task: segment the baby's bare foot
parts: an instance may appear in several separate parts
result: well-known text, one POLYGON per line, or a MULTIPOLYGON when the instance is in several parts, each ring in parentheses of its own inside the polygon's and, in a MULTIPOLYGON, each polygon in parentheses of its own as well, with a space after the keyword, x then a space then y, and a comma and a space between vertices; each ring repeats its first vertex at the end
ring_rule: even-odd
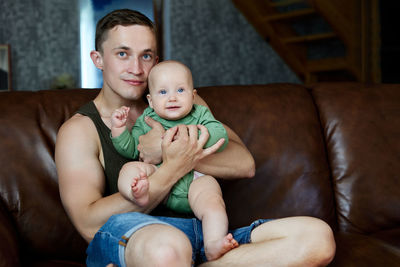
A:
POLYGON ((144 206, 148 204, 149 198, 149 184, 147 175, 144 173, 140 173, 140 177, 137 177, 133 178, 132 185, 131 183, 132 195, 134 200, 136 204, 140 206, 144 206))
POLYGON ((219 258, 229 251, 239 246, 238 242, 233 238, 232 234, 229 233, 223 238, 219 240, 211 241, 207 242, 207 244, 205 244, 205 252, 207 259, 211 261, 219 258))

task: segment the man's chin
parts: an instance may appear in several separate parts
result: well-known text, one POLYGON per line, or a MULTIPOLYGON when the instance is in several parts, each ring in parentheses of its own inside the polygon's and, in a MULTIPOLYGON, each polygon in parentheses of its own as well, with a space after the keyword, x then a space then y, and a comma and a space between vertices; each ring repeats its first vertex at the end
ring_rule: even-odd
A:
POLYGON ((124 98, 131 100, 138 100, 142 98, 142 97, 145 93, 146 89, 144 88, 131 88, 127 90, 126 89, 124 96, 124 98))
POLYGON ((137 94, 139 95, 128 95, 123 97, 127 100, 134 101, 141 100, 143 99, 142 94, 137 94))

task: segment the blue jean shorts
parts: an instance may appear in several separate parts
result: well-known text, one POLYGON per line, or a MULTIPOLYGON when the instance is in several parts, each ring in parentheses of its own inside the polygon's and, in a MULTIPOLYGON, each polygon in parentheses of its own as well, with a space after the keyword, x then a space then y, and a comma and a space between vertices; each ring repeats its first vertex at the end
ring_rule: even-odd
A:
MULTIPOLYGON (((138 230, 146 226, 154 224, 161 224, 173 226, 179 229, 185 233, 191 242, 193 252, 192 258, 196 265, 206 261, 204 250, 202 228, 201 221, 195 218, 188 218, 158 217, 136 212, 113 215, 101 228, 96 234, 86 251, 87 255, 86 263, 88 267, 103 267, 110 263, 112 263, 118 266, 125 267, 125 248, 130 236, 138 230)), ((251 243, 251 232, 254 228, 267 221, 262 219, 254 222, 251 225, 230 231, 239 244, 251 243)))

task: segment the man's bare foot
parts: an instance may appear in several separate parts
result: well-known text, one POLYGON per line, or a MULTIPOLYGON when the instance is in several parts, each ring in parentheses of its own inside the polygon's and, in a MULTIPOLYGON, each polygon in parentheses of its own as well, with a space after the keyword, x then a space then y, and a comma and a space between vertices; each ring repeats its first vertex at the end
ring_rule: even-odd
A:
POLYGON ((140 206, 144 206, 148 204, 149 198, 149 183, 147 175, 145 173, 141 172, 139 177, 134 177, 131 185, 133 201, 138 205, 140 206))
POLYGON ((224 238, 220 239, 221 240, 210 241, 205 244, 205 252, 206 256, 209 261, 215 260, 219 258, 229 251, 239 246, 238 242, 233 238, 232 234, 228 233, 224 238))

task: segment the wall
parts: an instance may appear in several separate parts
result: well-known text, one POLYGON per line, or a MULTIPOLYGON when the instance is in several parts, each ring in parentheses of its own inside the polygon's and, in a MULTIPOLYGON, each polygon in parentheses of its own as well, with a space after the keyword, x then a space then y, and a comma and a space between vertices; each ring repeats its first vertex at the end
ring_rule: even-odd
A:
POLYGON ((7 43, 11 45, 12 73, 13 90, 28 90, 49 89, 53 80, 57 77, 65 73, 70 74, 79 86, 80 76, 79 25, 79 0, 37 0, 33 1, 23 0, 0 0, 0 43, 7 43))
MULTIPOLYGON (((165 5, 170 15, 169 26, 169 50, 165 57, 183 61, 192 69, 196 86, 232 84, 249 84, 283 82, 300 82, 295 75, 263 39, 258 34, 229 0, 166 0, 165 5)), ((0 5, 0 43, 11 43, 12 57, 13 90, 28 90, 49 89, 54 79, 65 73, 71 74, 77 85, 80 87, 79 0, 37 0, 33 1, 21 0, 1 0, 0 5)))
POLYGON ((235 7, 230 0, 164 0, 164 27, 163 31, 165 35, 164 44, 164 58, 180 60, 189 66, 192 70, 196 87, 212 85, 243 84, 257 84, 281 82, 288 82, 301 83, 297 77, 267 43, 260 36, 235 7))

